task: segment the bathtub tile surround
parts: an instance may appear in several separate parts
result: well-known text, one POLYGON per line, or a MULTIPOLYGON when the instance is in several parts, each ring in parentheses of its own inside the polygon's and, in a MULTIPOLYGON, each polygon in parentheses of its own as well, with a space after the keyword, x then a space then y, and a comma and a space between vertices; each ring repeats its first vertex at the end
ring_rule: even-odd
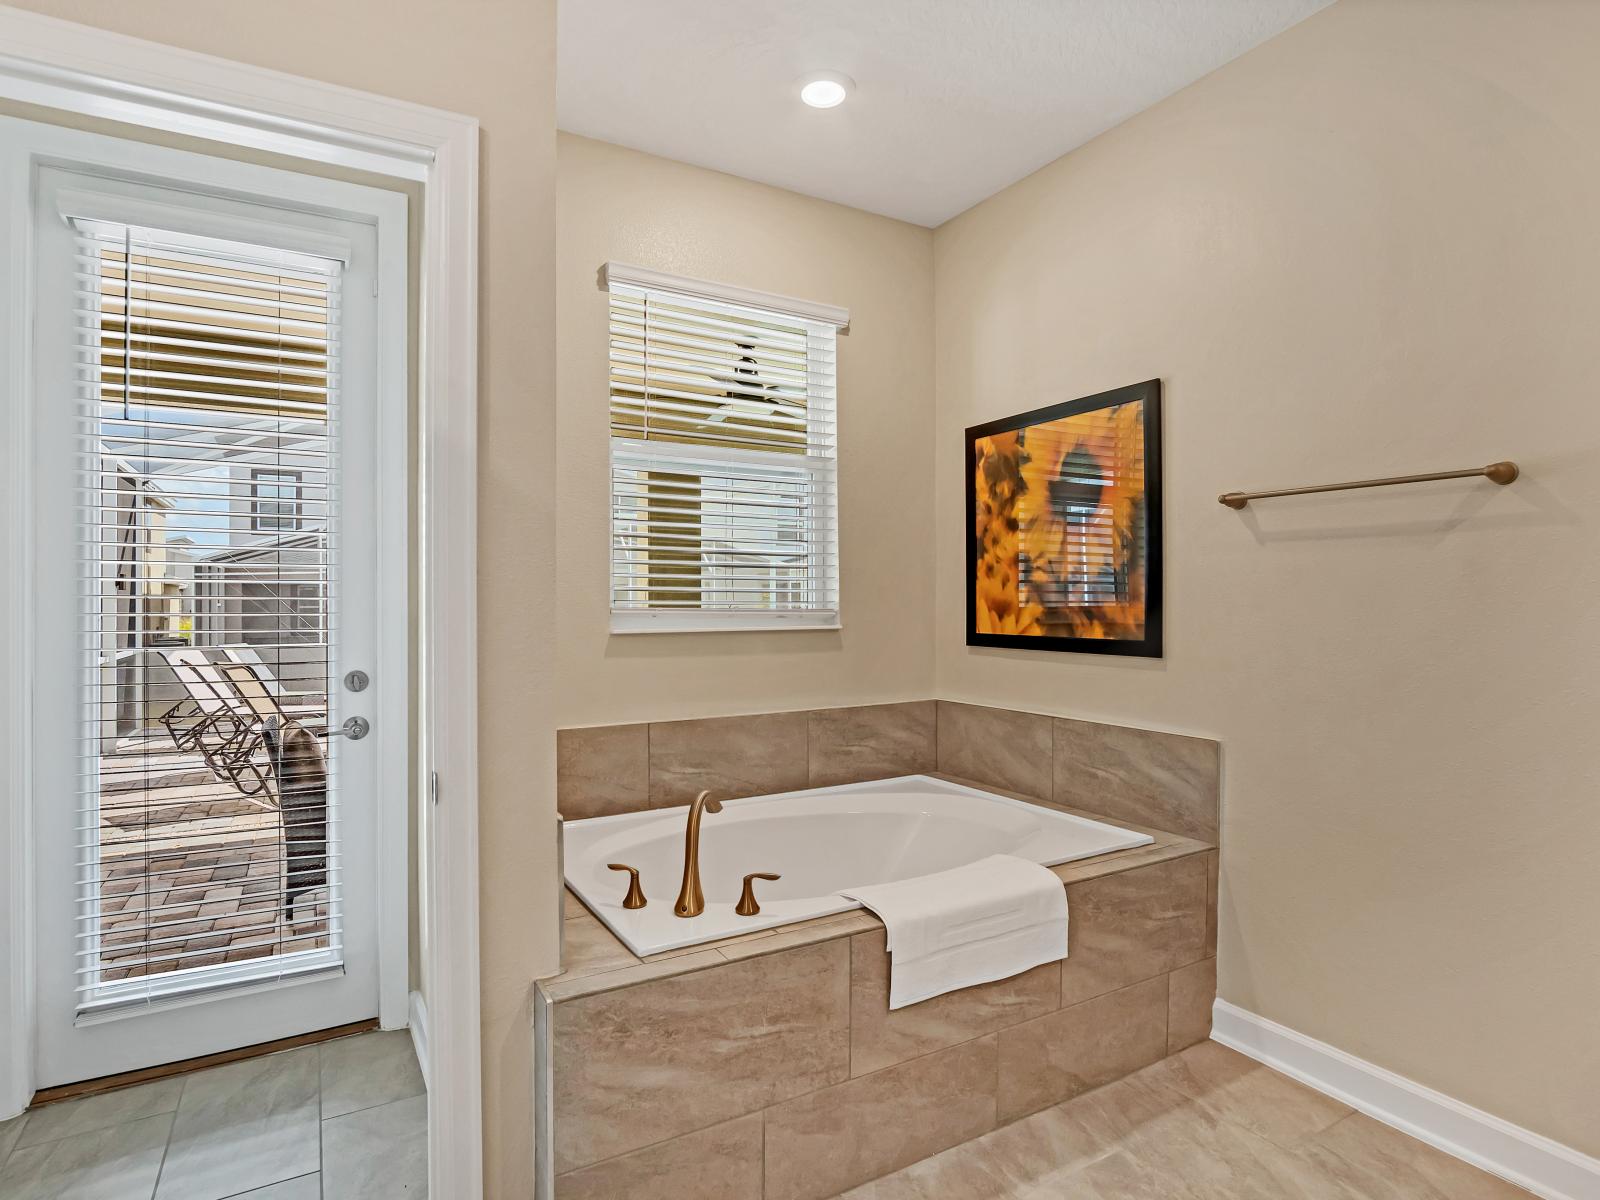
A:
POLYGON ((851 1075, 862 1075, 971 1039, 1055 1010, 1060 1005, 1061 963, 1045 964, 1013 977, 955 991, 894 1011, 888 1009, 890 955, 886 952, 886 934, 881 928, 851 937, 851 1075))
POLYGON ((837 940, 761 958, 585 997, 555 1007, 553 1031, 555 1170, 563 1173, 657 1143, 849 1078, 849 942, 837 940))
POLYGON ((922 773, 935 770, 936 702, 930 700, 735 717, 564 729, 558 731, 558 808, 568 820, 689 803, 705 787, 733 797, 922 773))
POLYGON ((1053 746, 1052 717, 946 701, 938 701, 938 771, 984 781, 1038 798, 1052 799, 1053 746))
POLYGON ((665 1196, 694 1197, 698 1200, 749 1200, 762 1195, 763 1162, 763 1115, 756 1112, 566 1174, 561 1180, 561 1200, 616 1200, 623 1197, 665 1196))
POLYGON ((558 808, 570 819, 686 804, 704 787, 732 797, 938 772, 979 784, 1216 844, 1220 823, 1220 744, 1208 739, 942 700, 929 700, 744 716, 558 730, 558 808))
POLYGON ((926 773, 1153 834, 1153 844, 1052 867, 1068 891, 1072 954, 1065 961, 890 1013, 883 926, 872 914, 857 910, 638 959, 583 907, 567 902, 565 974, 539 983, 536 1053, 551 1126, 543 1131, 543 1200, 587 1200, 599 1196, 823 1199, 934 1156, 1176 1054, 1209 1037, 1215 970, 1220 753, 1216 742, 950 701, 917 702, 561 731, 558 805, 569 818, 686 804, 704 787, 739 796, 926 773))
POLYGON ((1216 960, 1213 955, 1174 970, 1168 975, 1169 987, 1167 1029, 1167 1053, 1172 1054, 1208 1038, 1211 1032, 1213 1006, 1217 992, 1217 977, 1216 960))
POLYGON ((997 1046, 992 1034, 803 1096, 769 1109, 765 1115, 766 1164, 764 1200, 825 1200, 867 1179, 882 1175, 990 1131, 996 1124, 997 1046))
POLYGON ((558 1174, 540 1184, 559 1200, 605 1196, 826 1197, 982 1135, 997 1126, 1132 1071, 1209 1032, 1208 876, 1215 849, 1192 839, 1154 831, 1154 845, 1052 868, 1068 889, 1115 883, 1084 896, 1071 959, 889 1013, 883 926, 867 912, 852 912, 640 962, 585 911, 567 920, 569 941, 586 945, 586 965, 539 985, 536 1054, 552 1098, 545 1159, 558 1174), (1070 966, 1076 988, 1105 985, 1109 990, 1063 1007, 1063 982, 1070 966), (1099 960, 1124 954, 1137 965, 1125 970, 1099 960), (1142 934, 1158 944, 1154 953, 1129 943, 1142 934))
POLYGON ((918 701, 903 703, 814 710, 808 714, 809 786, 818 787, 924 773, 936 768, 936 702, 918 701))
POLYGON ((1062 964, 1062 1004, 1069 1005, 1178 968, 1212 953, 1206 943, 1208 897, 1206 856, 1191 857, 1068 886, 1070 955, 1062 964))
POLYGON ((1056 717, 1053 722, 1054 798, 1059 802, 1090 809, 1133 822, 1171 830, 1202 840, 1217 841, 1219 821, 1220 743, 1207 739, 1056 717))
POLYGON ((648 777, 648 727, 645 723, 557 730, 557 761, 561 813, 569 820, 643 810, 649 806, 648 777))
POLYGON ((999 1116, 1002 1121, 1014 1120, 1117 1079, 1167 1056, 1168 976, 1164 974, 1062 1009, 999 1033, 999 1116))

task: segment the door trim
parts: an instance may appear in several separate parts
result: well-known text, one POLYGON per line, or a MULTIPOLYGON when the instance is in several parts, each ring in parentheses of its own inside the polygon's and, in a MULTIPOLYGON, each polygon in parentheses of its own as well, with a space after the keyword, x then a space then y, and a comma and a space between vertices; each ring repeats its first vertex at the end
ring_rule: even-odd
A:
MULTIPOLYGON (((430 1020, 429 1176, 431 1193, 476 1200, 483 1192, 481 1061, 479 1019, 476 548, 478 122, 473 118, 161 45, 0 5, 0 97, 149 128, 251 147, 309 161, 345 165, 423 184, 419 352, 420 689, 421 743, 415 786, 422 881, 422 973, 430 1020)), ((9 982, 0 992, 0 1116, 19 1112, 31 1095, 34 1030, 30 843, 26 747, 15 744, 28 708, 28 684, 14 668, 15 649, 0 639, 0 728, 6 741, 0 786, 0 829, 6 834, 7 886, 0 893, 0 956, 9 982)), ((27 441, 25 404, 8 403, 4 416, 10 451, 3 496, 24 527, 6 529, 3 562, 27 561, 26 482, 18 460, 27 441)), ((28 280, 15 271, 0 298, 0 317, 10 366, 0 384, 12 396, 25 395, 28 280)), ((28 615, 27 583, 12 571, 0 591, 0 628, 17 628, 28 615)))

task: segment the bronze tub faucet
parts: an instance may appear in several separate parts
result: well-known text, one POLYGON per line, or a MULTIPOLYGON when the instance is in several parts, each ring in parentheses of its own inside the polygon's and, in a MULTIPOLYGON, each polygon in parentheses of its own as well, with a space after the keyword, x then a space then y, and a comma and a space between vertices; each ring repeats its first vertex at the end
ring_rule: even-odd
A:
POLYGON ((699 867, 699 849, 700 827, 704 812, 721 813, 722 804, 713 798, 709 789, 700 792, 690 807, 687 821, 683 881, 674 909, 676 916, 687 918, 702 915, 705 906, 699 867))

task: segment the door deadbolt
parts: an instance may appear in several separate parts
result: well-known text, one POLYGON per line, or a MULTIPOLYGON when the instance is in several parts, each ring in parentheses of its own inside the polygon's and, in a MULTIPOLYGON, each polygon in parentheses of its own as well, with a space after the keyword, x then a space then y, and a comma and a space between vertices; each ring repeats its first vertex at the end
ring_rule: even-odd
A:
POLYGON ((351 670, 345 677, 344 682, 347 689, 353 692, 362 692, 370 685, 370 678, 366 672, 359 670, 351 670))

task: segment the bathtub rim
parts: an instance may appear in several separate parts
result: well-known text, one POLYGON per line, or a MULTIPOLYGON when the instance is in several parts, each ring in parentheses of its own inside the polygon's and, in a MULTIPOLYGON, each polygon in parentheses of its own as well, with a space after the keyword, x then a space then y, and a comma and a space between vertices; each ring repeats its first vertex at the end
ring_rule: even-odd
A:
MULTIPOLYGON (((1032 807, 1135 834, 1144 840, 1128 845, 1040 864, 1048 870, 1149 849, 1170 834, 966 779, 936 772, 916 772, 884 778, 725 799, 723 806, 751 807, 807 796, 868 792, 891 784, 924 783, 947 795, 969 793, 1013 807, 1032 807)), ((590 830, 613 825, 640 824, 644 818, 689 810, 689 803, 561 822, 562 886, 641 964, 660 960, 663 955, 689 955, 704 947, 720 947, 748 936, 770 935, 786 928, 835 919, 857 911, 876 919, 860 902, 841 896, 802 917, 786 913, 750 919, 735 932, 685 938, 641 952, 604 912, 594 907, 566 879, 565 866, 570 860, 565 843, 568 828, 581 825, 590 830)))

